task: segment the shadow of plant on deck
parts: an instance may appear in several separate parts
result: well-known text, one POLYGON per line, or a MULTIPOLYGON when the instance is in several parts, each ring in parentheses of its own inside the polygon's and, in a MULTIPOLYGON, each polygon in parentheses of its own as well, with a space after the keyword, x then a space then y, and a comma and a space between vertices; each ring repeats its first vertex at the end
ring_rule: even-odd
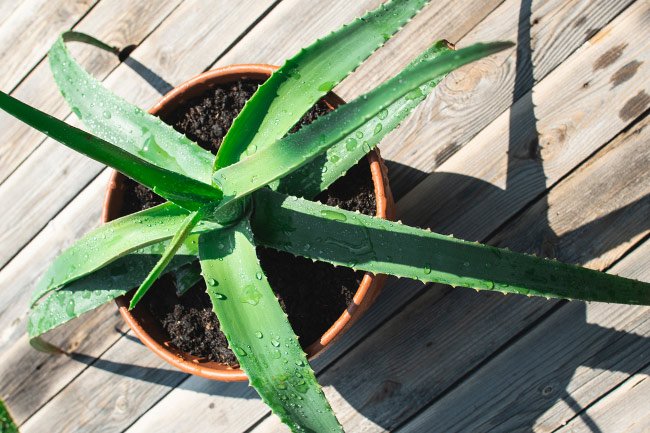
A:
MULTIPOLYGON (((507 407, 508 413, 494 411, 489 419, 481 419, 481 427, 472 431, 532 431, 538 422, 549 409, 562 401, 594 432, 601 431, 567 389, 577 369, 582 366, 634 374, 648 361, 632 361, 627 358, 615 364, 616 356, 626 350, 637 350, 643 355, 650 353, 650 339, 636 334, 603 328, 587 322, 587 304, 558 302, 518 333, 484 348, 480 359, 467 360, 459 369, 466 372, 458 377, 429 377, 407 390, 410 395, 401 394, 400 370, 409 366, 422 369, 421 354, 416 344, 411 351, 389 346, 395 343, 387 339, 384 352, 362 353, 353 346, 347 353, 355 355, 350 359, 363 362, 363 371, 343 357, 325 368, 320 374, 323 385, 332 385, 353 408, 375 424, 387 429, 399 428, 427 408, 434 406, 452 392, 456 394, 479 392, 483 386, 490 390, 503 388, 506 393, 509 377, 489 377, 489 383, 472 382, 476 372, 491 364, 508 348, 510 357, 528 359, 529 353, 519 353, 511 345, 524 339, 548 345, 550 336, 535 331, 538 324, 557 320, 559 310, 573 312, 557 331, 570 338, 587 335, 592 339, 589 349, 571 359, 557 359, 557 365, 541 364, 532 376, 544 378, 543 382, 531 382, 528 388, 520 390, 521 399, 514 399, 507 407), (409 412, 396 425, 390 408, 409 412), (403 401, 413 401, 413 408, 405 409, 403 401), (395 372, 388 378, 387 370, 395 372)), ((516 71, 512 102, 519 108, 510 112, 508 175, 504 190, 481 180, 451 173, 425 173, 387 160, 390 169, 418 179, 433 175, 441 180, 434 185, 465 185, 474 197, 506 197, 513 188, 512 181, 522 159, 526 160, 527 181, 533 191, 546 191, 546 180, 541 159, 532 89, 535 83, 531 39, 531 0, 522 0, 519 12, 516 71)), ((188 385, 186 373, 162 369, 127 365, 74 353, 73 359, 113 373, 154 383, 191 389, 208 394, 257 398, 255 393, 247 392, 248 384, 227 384, 197 380, 188 385)), ((602 230, 616 231, 616 217, 632 208, 641 209, 649 206, 650 197, 646 196, 636 202, 561 236, 553 231, 546 212, 538 215, 544 227, 542 234, 531 240, 531 252, 554 257, 560 255, 562 242, 583 231, 602 230)), ((650 227, 649 221, 638 221, 637 225, 618 232, 580 258, 583 262, 595 258, 629 239, 630 230, 639 234, 650 227)), ((166 81, 138 62, 124 61, 163 94, 168 87, 166 81)), ((408 328, 408 320, 403 323, 393 320, 390 324, 392 332, 373 332, 379 329, 369 329, 366 335, 376 349, 382 346, 382 338, 408 328)), ((499 298, 492 296, 474 294, 476 302, 511 305, 518 309, 521 297, 499 298)), ((445 353, 445 342, 439 342, 435 362, 451 364, 457 360, 457 353, 445 353)), ((436 326, 426 328, 422 335, 429 334, 433 338, 454 323, 445 322, 444 317, 436 320, 436 326)), ((470 346, 478 344, 472 334, 453 334, 462 340, 446 347, 470 346)), ((473 407, 467 406, 448 416, 472 418, 473 407)), ((444 303, 451 290, 436 285, 432 290, 446 291, 430 305, 444 303)), ((539 198, 528 196, 527 201, 541 203, 541 208, 548 210, 547 194, 539 198)), ((392 300, 383 294, 378 300, 377 309, 392 300)), ((487 325, 500 323, 499 316, 482 319, 487 325)), ((409 301, 407 306, 418 302, 423 297, 421 293, 409 301)), ((444 307, 454 309, 456 314, 462 314, 462 305, 444 307)), ((446 416, 444 412, 439 414, 442 425, 446 416)), ((394 284, 390 282, 384 291, 389 291, 394 284)), ((410 318, 418 323, 426 318, 410 318)), ((498 206, 501 199, 495 199, 493 205, 498 206)), ((331 361, 326 353, 323 360, 331 361)), ((459 215, 463 212, 462 205, 458 210, 459 215)), ((364 319, 357 325, 363 327, 364 319)))

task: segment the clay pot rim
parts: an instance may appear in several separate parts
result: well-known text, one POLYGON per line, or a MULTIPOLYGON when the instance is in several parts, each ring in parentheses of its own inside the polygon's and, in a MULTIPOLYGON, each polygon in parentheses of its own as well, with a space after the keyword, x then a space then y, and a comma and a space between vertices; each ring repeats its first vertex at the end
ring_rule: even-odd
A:
MULTIPOLYGON (((249 380, 246 375, 239 367, 235 369, 216 362, 203 362, 187 354, 182 353, 155 340, 128 309, 128 295, 116 298, 116 303, 123 318, 140 341, 162 359, 182 371, 209 379, 228 382, 249 380)), ((236 64, 207 71, 185 82, 172 90, 148 111, 152 114, 156 115, 173 108, 192 98, 191 91, 199 94, 205 92, 204 87, 211 87, 217 84, 241 78, 266 78, 279 67, 265 64, 236 64)), ((310 360, 325 350, 339 337, 364 313, 378 295, 385 280, 385 276, 366 273, 354 295, 352 303, 319 339, 307 348, 306 352, 310 360)), ((394 219, 394 203, 388 183, 387 170, 377 149, 367 155, 370 165, 376 200, 376 217, 394 219)), ((122 198, 119 191, 125 177, 120 172, 113 171, 104 200, 101 221, 105 223, 117 217, 122 198)), ((345 102, 336 95, 331 93, 324 97, 329 106, 335 107, 345 102)))

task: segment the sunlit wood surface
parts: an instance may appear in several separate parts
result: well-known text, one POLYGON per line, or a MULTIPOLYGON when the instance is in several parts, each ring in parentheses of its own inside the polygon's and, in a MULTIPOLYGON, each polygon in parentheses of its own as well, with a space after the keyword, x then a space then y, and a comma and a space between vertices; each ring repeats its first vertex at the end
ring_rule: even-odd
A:
MULTIPOLYGON (((517 42, 517 47, 452 73, 402 127, 382 143, 402 221, 418 226, 650 281, 650 46, 650 3, 645 0, 440 0, 432 2, 404 30, 335 90, 346 99, 354 98, 391 76, 434 41, 444 37, 460 47, 478 41, 505 39, 517 42)), ((391 279, 370 312, 313 365, 338 416, 348 432, 404 431, 431 432, 650 432, 650 308, 537 299, 391 279)), ((247 385, 212 382, 175 371, 138 343, 110 304, 52 333, 51 338, 76 356, 48 356, 30 349, 25 332, 28 299, 37 279, 57 253, 97 224, 110 171, 0 113, 0 393, 23 432, 265 432, 286 431, 247 385)), ((378 4, 380 0, 311 0, 172 0, 157 2, 141 0, 0 0, 0 89, 76 125, 52 80, 45 52, 61 31, 72 28, 90 33, 112 45, 136 47, 125 62, 86 46, 73 45, 74 55, 108 87, 141 107, 151 107, 164 92, 206 69, 233 63, 281 63, 300 48, 378 4)))

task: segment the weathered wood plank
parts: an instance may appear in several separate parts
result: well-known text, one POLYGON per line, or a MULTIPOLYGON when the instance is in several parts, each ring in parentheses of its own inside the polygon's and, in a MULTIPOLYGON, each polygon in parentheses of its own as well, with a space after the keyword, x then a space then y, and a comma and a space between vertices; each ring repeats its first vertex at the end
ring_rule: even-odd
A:
POLYGON ((394 193, 399 197, 411 189, 458 151, 518 99, 524 96, 535 84, 543 79, 584 43, 586 36, 603 27, 630 4, 632 0, 552 1, 507 0, 484 21, 459 41, 450 39, 460 47, 481 41, 498 40, 510 40, 518 43, 516 48, 473 64, 454 73, 440 85, 435 94, 417 109, 409 121, 382 143, 383 156, 391 161, 391 176, 394 193))
MULTIPOLYGON (((646 366, 643 370, 630 377, 618 387, 592 405, 586 408, 586 413, 580 412, 569 421, 566 426, 555 431, 564 432, 581 432, 594 431, 594 425, 602 432, 646 432, 650 427, 650 407, 647 403, 650 390, 648 379, 650 369, 646 366)), ((650 242, 646 242, 614 267, 613 271, 641 279, 648 278, 648 272, 647 259, 650 255, 650 242)))
MULTIPOLYGON (((244 2, 224 2, 218 6, 212 3, 185 1, 165 22, 134 51, 128 64, 122 64, 114 70, 104 82, 109 88, 133 102, 144 107, 151 106, 159 96, 158 92, 129 66, 137 62, 148 67, 156 75, 163 78, 173 85, 177 85, 204 69, 245 30, 271 4, 271 0, 258 1, 248 0, 244 2), (210 21, 198 20, 203 24, 197 25, 197 18, 211 16, 210 21), (154 68, 147 65, 155 63, 154 58, 160 62, 159 67, 154 68)), ((69 150, 51 139, 46 139, 0 186, 0 208, 7 209, 0 223, 0 242, 4 247, 0 253, 0 267, 37 233, 44 224, 55 215, 86 185, 99 173, 103 166, 69 150), (57 185, 57 194, 51 194, 51 185, 57 185)), ((71 116, 67 120, 78 126, 78 121, 71 116)))
POLYGON ((11 2, 11 12, 5 3, 4 10, 9 13, 0 25, 0 64, 6 65, 3 73, 0 77, 0 87, 5 91, 11 91, 20 81, 43 57, 62 29, 68 28, 78 21, 98 0, 51 1, 47 0, 31 0, 19 2, 11 2))
MULTIPOLYGON (((326 394, 349 431, 368 431, 391 430, 406 420, 427 402, 445 393, 449 387, 553 308, 557 302, 487 294, 457 288, 442 298, 436 293, 426 292, 329 368, 319 379, 329 386, 326 394)), ((499 245, 541 254, 550 251, 562 261, 589 263, 593 266, 607 267, 625 253, 631 239, 639 239, 639 233, 647 233, 648 196, 650 185, 643 181, 649 162, 647 118, 628 132, 622 134, 577 171, 555 187, 550 194, 506 227, 492 240, 499 245), (545 212, 563 211, 549 219, 556 234, 569 235, 573 244, 567 248, 562 240, 551 242, 553 249, 549 249, 549 236, 542 236, 545 212), (616 202, 602 206, 608 197, 616 202), (613 210, 616 218, 608 217, 613 210), (638 157, 638 164, 630 163, 638 157)), ((633 307, 621 307, 621 320, 635 330, 641 317, 647 316, 647 311, 633 307)), ((620 351, 620 366, 640 361, 633 356, 648 350, 647 342, 642 339, 628 352, 620 351)), ((280 428, 274 418, 268 418, 253 431, 275 431, 280 428)), ((454 399, 457 410, 476 411, 471 405, 464 406, 463 399, 454 399)), ((484 223, 479 217, 467 224, 467 230, 473 230, 484 223)), ((453 424, 440 428, 429 428, 421 431, 447 431, 453 424)), ((456 206, 457 214, 462 214, 471 204, 456 206)), ((496 394, 485 400, 494 403, 496 394)), ((436 229, 436 222, 424 222, 436 229)), ((592 339, 603 336, 596 331, 592 339)), ((462 226, 459 236, 464 236, 462 226)), ((575 303, 579 309, 584 304, 575 303)), ((490 414, 491 405, 485 409, 490 414)))
MULTIPOLYGON (((100 177, 95 179, 70 205, 0 272, 0 292, 3 296, 1 319, 4 326, 0 339, 1 348, 0 363, 3 396, 9 393, 22 422, 85 368, 84 364, 70 361, 63 358, 48 358, 32 350, 19 339, 24 330, 28 299, 36 280, 54 256, 62 249, 98 223, 102 199, 109 174, 107 170, 100 177)), ((193 68, 201 68, 199 61, 209 51, 215 56, 228 45, 230 40, 213 27, 211 32, 202 31, 195 21, 187 17, 202 17, 211 14, 221 26, 228 26, 231 21, 234 30, 245 29, 246 23, 252 23, 270 2, 255 2, 251 1, 221 8, 219 13, 214 13, 213 6, 200 2, 187 2, 173 13, 154 34, 160 31, 166 34, 154 43, 141 45, 137 51, 141 56, 156 56, 157 43, 167 47, 174 44, 178 29, 189 35, 192 27, 196 30, 196 39, 190 38, 177 42, 176 56, 170 60, 175 70, 188 75, 173 77, 176 83, 188 78, 193 68), (201 43, 202 54, 190 50, 191 46, 201 43), (179 71, 176 62, 187 65, 179 71)), ((121 336, 120 330, 115 330, 115 326, 123 327, 122 323, 115 315, 114 307, 108 307, 65 328, 55 335, 56 339, 67 343, 71 349, 78 347, 85 355, 98 356, 121 336)), ((52 152, 45 151, 39 160, 42 164, 38 168, 45 171, 32 174, 35 178, 25 185, 42 185, 40 194, 47 200, 47 184, 39 183, 36 178, 44 174, 69 170, 71 166, 81 171, 89 167, 99 172, 102 165, 93 163, 83 166, 89 159, 80 157, 76 163, 65 158, 77 156, 56 143, 49 143, 52 152), (70 165, 59 165, 66 160, 70 165)), ((157 95, 152 88, 147 96, 152 101, 157 95)), ((116 81, 115 86, 121 84, 124 88, 129 79, 122 76, 124 83, 116 81)), ((136 86, 146 87, 140 79, 136 86)), ((164 68, 160 73, 167 74, 164 68)), ((213 56, 207 56, 207 62, 213 56)))
POLYGON ((650 103, 648 84, 650 80, 650 52, 642 45, 629 44, 629 35, 646 30, 650 24, 647 2, 637 2, 574 54, 534 87, 531 100, 523 97, 409 193, 402 200, 404 220, 431 220, 444 222, 441 228, 444 233, 456 233, 459 227, 467 227, 470 221, 481 220, 481 226, 464 234, 470 239, 476 238, 483 229, 495 229, 529 201, 563 176, 641 114, 650 103), (634 62, 641 62, 634 79, 613 83, 618 73, 634 62), (456 213, 457 206, 470 205, 462 215, 456 213), (437 203, 427 208, 416 205, 423 202, 437 203))
POLYGON ((111 347, 88 371, 94 372, 83 380, 75 380, 65 390, 65 398, 54 397, 44 408, 19 427, 23 433, 31 432, 40 433, 47 427, 47 431, 76 432, 101 431, 111 432, 120 431, 134 421, 143 412, 158 400, 160 394, 175 386, 186 377, 186 374, 174 371, 166 367, 162 361, 139 344, 131 342, 131 344, 111 347), (137 386, 141 383, 147 383, 145 387, 137 386))
MULTIPOLYGON (((91 34, 112 45, 122 47, 133 44, 138 45, 181 1, 158 2, 119 0, 106 0, 98 4, 74 29, 91 34)), ((34 149, 42 143, 43 137, 41 133, 16 120, 3 111, 0 115, 0 183, 6 179, 34 149)), ((47 59, 43 59, 16 88, 12 93, 13 96, 54 116, 63 118, 71 112, 54 83, 47 59)), ((70 51, 81 64, 98 79, 102 79, 120 63, 113 54, 82 44, 70 44, 70 51)))
MULTIPOLYGON (((628 379, 631 375, 650 363, 650 307, 630 306, 596 303, 585 304, 573 302, 566 305, 482 368, 459 386, 429 407, 400 430, 407 432, 430 431, 525 431, 548 432, 555 431, 571 419, 575 419, 575 425, 597 427, 594 431, 611 432, 629 431, 624 429, 606 428, 588 412, 576 418, 576 412, 590 405, 601 396, 628 379)), ((611 272, 650 282, 650 270, 647 265, 650 242, 646 242, 615 266, 611 272)), ((625 396, 626 391, 606 405, 614 413, 621 410, 629 412, 634 405, 643 412, 644 405, 639 405, 636 395, 625 396)), ((650 428, 650 418, 638 418, 635 426, 641 430, 650 428)), ((646 388, 645 400, 650 395, 646 388)), ((568 428, 559 431, 573 431, 568 428)))
MULTIPOLYGON (((84 201, 94 200, 94 206, 68 207, 44 228, 43 232, 0 272, 0 292, 2 296, 0 307, 0 354, 0 389, 3 397, 11 406, 17 422, 21 423, 73 379, 84 366, 62 356, 54 356, 35 351, 28 344, 25 332, 27 316, 27 308, 34 284, 46 267, 60 251, 98 223, 101 209, 99 198, 103 195, 109 176, 107 171, 88 186, 78 197, 84 201)), ((124 323, 113 305, 108 305, 71 323, 65 327, 48 334, 47 338, 71 351, 79 351, 90 356, 98 356, 114 343, 128 328, 124 323), (95 331, 102 328, 102 332, 95 331)))
POLYGON ((650 412, 648 412, 648 395, 650 395, 650 368, 646 368, 641 372, 627 380, 622 386, 606 397, 592 408, 588 409, 586 413, 558 431, 562 433, 574 433, 599 431, 604 433, 608 432, 617 433, 621 432, 632 433, 646 433, 650 427, 650 412), (593 429, 595 425, 598 430, 593 429))

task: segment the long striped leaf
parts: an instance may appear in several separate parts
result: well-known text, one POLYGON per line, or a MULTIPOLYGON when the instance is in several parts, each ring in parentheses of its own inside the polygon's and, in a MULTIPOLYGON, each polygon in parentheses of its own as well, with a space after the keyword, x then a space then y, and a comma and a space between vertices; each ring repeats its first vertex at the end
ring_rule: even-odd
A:
POLYGON ((301 117, 308 110, 323 96, 355 69, 369 56, 403 26, 426 4, 429 0, 391 0, 307 47, 290 59, 263 84, 249 101, 234 122, 224 139, 215 161, 215 169, 223 168, 240 160, 249 152, 254 152, 263 148, 284 136, 301 117))
MULTIPOLYGON (((37 285, 36 290, 32 298, 32 305, 49 292, 95 271, 123 256, 146 246, 172 238, 188 215, 187 211, 171 203, 166 203, 149 209, 117 219, 101 226, 88 233, 56 258, 52 263, 37 285)), ((221 227, 217 223, 202 222, 194 230, 194 234, 221 227)))
MULTIPOLYGON (((383 112, 392 104, 411 92, 418 91, 422 84, 438 78, 459 67, 512 46, 511 42, 495 42, 487 44, 478 43, 456 51, 443 53, 431 59, 427 59, 402 71, 398 75, 364 95, 317 119, 294 134, 290 134, 239 162, 217 170, 213 176, 214 183, 220 188, 225 197, 224 202, 244 196, 294 171, 310 161, 383 112)), ((373 132, 379 134, 383 128, 381 123, 377 123, 373 132)))
POLYGON ((230 228, 200 235, 199 254, 201 266, 213 306, 225 335, 242 368, 248 376, 251 384, 257 391, 265 403, 294 431, 325 432, 342 431, 311 369, 285 314, 282 310, 259 264, 248 219, 243 219, 239 224, 230 228))
POLYGON ((66 42, 73 41, 84 42, 115 53, 115 49, 86 34, 69 31, 60 36, 49 51, 49 61, 56 83, 72 110, 94 134, 147 162, 158 167, 180 174, 200 182, 209 184, 214 156, 156 117, 119 97, 104 87, 81 67, 70 54, 66 47, 66 42))
POLYGON ((284 195, 265 189, 255 193, 255 210, 252 221, 256 239, 267 246, 310 258, 374 273, 388 274, 432 282, 527 295, 630 304, 650 304, 650 284, 536 257, 450 237, 388 221, 284 195))
POLYGON ((22 121, 74 150, 112 167, 140 183, 152 189, 160 195, 188 209, 194 210, 202 207, 205 203, 218 202, 222 196, 221 192, 215 188, 207 184, 152 164, 104 140, 66 123, 26 104, 0 91, 0 108, 22 121))
MULTIPOLYGON (((27 329, 30 337, 34 342, 42 342, 36 338, 44 333, 61 325, 116 298, 125 294, 137 286, 147 275, 150 270, 159 260, 162 255, 164 244, 158 243, 141 249, 126 255, 91 273, 66 285, 52 293, 33 307, 30 312, 27 329)), ((172 271, 181 266, 196 260, 198 253, 198 235, 193 235, 188 238, 167 267, 166 271, 172 271)))
MULTIPOLYGON (((327 188, 343 175, 381 141, 384 137, 398 126, 433 90, 445 76, 441 75, 434 79, 423 84, 417 89, 398 99, 382 111, 343 138, 312 161, 286 176, 271 184, 272 189, 287 194, 299 196, 310 199, 314 197, 327 188)), ((412 68, 423 61, 434 58, 445 52, 451 51, 453 47, 446 41, 438 41, 409 64, 406 69, 412 68)))

